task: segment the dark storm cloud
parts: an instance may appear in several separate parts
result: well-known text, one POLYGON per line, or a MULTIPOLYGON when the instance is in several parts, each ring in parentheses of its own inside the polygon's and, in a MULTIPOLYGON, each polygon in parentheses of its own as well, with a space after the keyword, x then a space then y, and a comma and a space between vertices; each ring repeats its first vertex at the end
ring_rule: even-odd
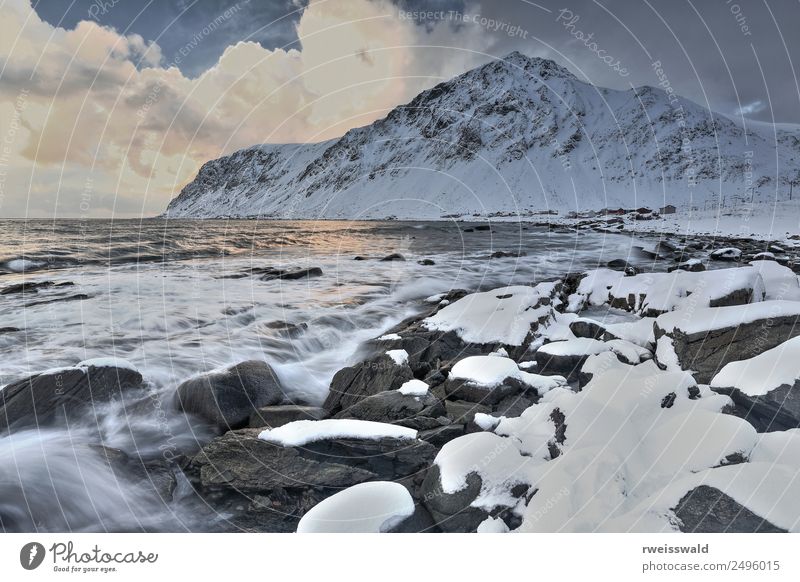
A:
POLYGON ((279 0, 77 0, 67 2, 60 0, 40 0, 33 4, 39 16, 48 23, 66 28, 73 28, 80 20, 91 20, 126 34, 135 33, 150 41, 156 41, 161 48, 166 63, 173 63, 180 54, 180 68, 185 75, 195 77, 215 63, 226 47, 241 41, 255 41, 267 49, 282 48, 298 48, 295 26, 307 1, 279 0), (196 34, 203 38, 189 51, 182 50, 196 34), (202 35, 202 30, 212 23, 216 23, 212 34, 202 35), (231 17, 222 17, 228 10, 231 17))
POLYGON ((508 0, 499 2, 484 2, 480 9, 484 17, 519 25, 529 32, 526 39, 512 38, 502 34, 494 34, 492 50, 497 56, 514 49, 555 59, 583 78, 597 84, 617 88, 644 85, 657 85, 665 80, 656 75, 653 64, 660 61, 667 81, 676 92, 717 111, 730 115, 743 114, 748 117, 765 121, 800 122, 800 93, 797 76, 800 72, 800 40, 795 32, 800 16, 800 4, 797 0, 761 1, 729 0, 602 0, 538 0, 534 3, 521 0, 508 0), (605 61, 619 62, 618 71, 605 61), (623 67, 628 75, 619 74, 623 67))
MULTIPOLYGON (((491 52, 498 57, 513 50, 555 59, 592 83, 617 88, 664 83, 656 74, 653 64, 660 61, 668 83, 676 92, 722 113, 770 121, 800 122, 800 90, 793 61, 800 63, 800 41, 794 31, 800 19, 800 3, 796 0, 601 0, 485 0, 481 3, 465 0, 394 0, 399 11, 444 11, 454 30, 473 35, 475 30, 453 15, 487 21, 484 32, 492 37, 491 52), (488 22, 498 23, 490 30, 488 22)), ((155 40, 161 46, 165 62, 172 62, 184 44, 224 11, 236 5, 236 15, 223 21, 179 63, 184 75, 195 76, 214 64, 227 46, 250 39, 269 49, 299 47, 295 27, 306 1, 280 0, 226 0, 77 0, 69 3, 58 0, 40 0, 35 4, 37 12, 50 23, 72 28, 78 20, 92 19, 123 32, 140 34, 147 41, 155 40)), ((431 27, 433 22, 420 20, 420 27, 431 27)))

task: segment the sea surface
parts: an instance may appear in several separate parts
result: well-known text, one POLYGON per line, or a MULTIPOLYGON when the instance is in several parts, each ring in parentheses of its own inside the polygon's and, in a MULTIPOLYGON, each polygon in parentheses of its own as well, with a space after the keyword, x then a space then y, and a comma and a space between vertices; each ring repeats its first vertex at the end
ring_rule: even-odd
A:
MULTIPOLYGON (((55 284, 35 292, 0 294, 0 385, 44 370, 71 365, 90 358, 116 357, 130 361, 144 376, 152 393, 168 411, 175 386, 188 377, 251 358, 268 360, 291 396, 313 403, 322 403, 334 372, 360 358, 359 345, 426 307, 425 298, 456 288, 478 290, 513 284, 529 284, 571 272, 605 265, 610 259, 625 259, 635 264, 649 260, 634 249, 642 243, 626 234, 558 232, 517 223, 493 223, 490 231, 473 229, 476 225, 451 222, 371 222, 218 220, 0 221, 0 290, 17 283, 51 281, 55 284), (264 280, 249 273, 252 268, 298 269, 320 267, 322 276, 293 280, 264 280), (405 261, 379 261, 391 253, 401 253, 405 261), (498 251, 521 256, 489 258, 498 251), (300 327, 288 333, 285 323, 300 327)), ((21 503, 52 503, 60 519, 33 527, 44 530, 203 529, 172 505, 166 513, 161 503, 154 508, 124 484, 92 466, 89 449, 76 454, 76 444, 97 442, 144 456, 157 453, 165 431, 164 422, 109 406, 100 425, 29 431, 0 439, 0 518, 21 503)), ((171 438, 187 442, 207 437, 170 412, 167 425, 171 438)))

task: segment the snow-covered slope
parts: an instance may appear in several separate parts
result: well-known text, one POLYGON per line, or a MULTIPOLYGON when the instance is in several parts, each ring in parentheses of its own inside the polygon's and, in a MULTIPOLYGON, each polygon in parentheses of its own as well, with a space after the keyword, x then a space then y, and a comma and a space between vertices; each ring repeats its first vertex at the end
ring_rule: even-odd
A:
POLYGON ((439 218, 443 216, 617 207, 679 205, 723 198, 729 200, 774 199, 776 192, 788 191, 788 180, 797 178, 800 155, 800 132, 754 124, 745 129, 735 121, 651 86, 622 91, 600 88, 584 82, 552 61, 524 56, 516 52, 436 86, 368 126, 350 130, 341 138, 314 144, 258 145, 204 164, 195 179, 168 205, 168 217, 256 216, 286 218, 439 218))

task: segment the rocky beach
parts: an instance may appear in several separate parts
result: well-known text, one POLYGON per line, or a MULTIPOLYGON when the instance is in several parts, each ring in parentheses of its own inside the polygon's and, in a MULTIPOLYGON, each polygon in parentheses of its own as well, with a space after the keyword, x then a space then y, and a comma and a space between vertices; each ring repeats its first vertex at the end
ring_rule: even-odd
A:
MULTIPOLYGON (((639 531, 730 532, 797 531, 800 493, 795 477, 800 455, 800 368, 797 364, 800 308, 799 252, 793 241, 653 235, 626 240, 630 251, 588 268, 542 276, 518 267, 530 257, 520 246, 494 247, 479 260, 522 275, 498 287, 474 278, 472 288, 449 288, 429 296, 401 299, 407 314, 358 341, 355 355, 334 368, 323 392, 301 391, 271 358, 252 357, 187 377, 160 389, 129 360, 106 355, 17 378, 0 389, 0 457, 7 463, 27 457, 15 480, 3 486, 0 523, 5 531, 111 530, 126 531, 257 531, 476 532, 639 531), (92 478, 48 484, 37 457, 71 475, 77 465, 92 478), (32 494, 37 487, 60 500, 58 513, 44 495, 32 494), (137 417, 156 423, 144 440, 137 417), (121 507, 131 507, 129 519, 109 519, 121 507)), ((283 294, 321 280, 328 266, 251 261, 250 268, 226 270, 220 280, 279 286, 283 294)), ((444 259, 414 249, 343 255, 336 259, 368 270, 395 264, 436 270, 444 259)), ((43 302, 75 295, 65 280, 32 273, 24 282, 2 286, 3 297, 36 296, 43 302)), ((478 223, 454 227, 463 237, 502 237, 507 224, 478 223)), ((269 329, 291 342, 310 332, 306 321, 270 322, 269 329)), ((532 237, 575 236, 575 226, 531 227, 532 237)))

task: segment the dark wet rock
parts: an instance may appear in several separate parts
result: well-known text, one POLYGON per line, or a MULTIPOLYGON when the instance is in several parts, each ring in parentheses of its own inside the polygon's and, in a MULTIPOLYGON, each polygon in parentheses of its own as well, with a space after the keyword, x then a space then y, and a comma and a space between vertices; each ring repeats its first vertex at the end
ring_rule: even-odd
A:
POLYGON ((489 225, 478 225, 474 227, 475 232, 476 231, 491 231, 491 226, 489 225))
POLYGON ((598 339, 602 337, 605 332, 605 328, 598 322, 594 320, 586 318, 580 318, 570 323, 569 326, 570 330, 576 337, 594 339, 598 339))
POLYGON ((418 503, 413 514, 389 530, 388 533, 428 533, 440 531, 435 525, 432 517, 425 507, 418 503))
POLYGON ((299 323, 293 323, 281 320, 277 320, 265 324, 266 329, 274 330, 288 337, 295 337, 303 333, 308 328, 308 324, 303 322, 299 323))
POLYGON ((447 416, 451 419, 453 423, 466 424, 470 424, 474 422, 475 415, 479 413, 488 414, 492 413, 492 408, 486 404, 477 403, 460 400, 447 400, 445 403, 447 416))
POLYGON ((250 416, 248 426, 252 428, 276 428, 295 421, 302 420, 321 420, 327 417, 327 411, 322 408, 318 407, 290 404, 291 405, 284 405, 268 406, 260 408, 250 416))
POLYGON ((440 448, 448 442, 465 434, 466 428, 465 424, 453 423, 434 428, 419 431, 418 438, 432 444, 437 448, 440 448))
POLYGON ((633 265, 622 259, 615 259, 607 262, 607 267, 611 269, 624 272, 628 275, 632 275, 639 274, 640 271, 639 268, 633 265))
POLYGON ((34 375, 7 385, 0 392, 0 432, 30 427, 65 423, 74 424, 83 420, 94 404, 104 403, 113 399, 124 400, 126 393, 143 388, 142 376, 138 371, 125 367, 89 365, 62 369, 34 375))
POLYGON ((0 334, 3 334, 14 333, 22 331, 20 328, 12 327, 0 327, 0 334))
POLYGON ((385 354, 381 354, 358 364, 339 370, 331 381, 329 393, 323 405, 324 408, 333 414, 350 407, 366 397, 388 390, 398 390, 405 382, 414 378, 413 372, 407 364, 399 365, 389 356, 385 354))
POLYGON ((177 389, 175 396, 175 404, 178 409, 197 416, 220 431, 224 431, 246 426, 251 415, 258 409, 280 403, 284 397, 280 384, 273 370, 265 361, 249 360, 222 371, 205 374, 185 381, 177 389))
POLYGON ((378 393, 364 398, 353 405, 335 415, 335 418, 347 418, 379 422, 386 422, 409 427, 417 430, 435 428, 444 424, 437 418, 445 416, 446 412, 445 407, 439 399, 429 394, 423 397, 417 397, 403 394, 396 390, 391 390, 378 393))
POLYGON ((471 233, 475 231, 475 229, 473 228, 465 228, 461 230, 466 233, 471 233))
POLYGON ((494 251, 488 258, 517 258, 526 256, 526 253, 521 251, 494 251))
POLYGON ((492 416, 502 416, 510 418, 518 417, 527 409, 538 401, 538 398, 520 395, 507 396, 492 407, 492 416))
POLYGON ((398 253, 392 253, 392 254, 385 256, 379 260, 383 262, 396 261, 405 261, 405 257, 402 254, 398 253))
POLYGON ((375 439, 333 439, 308 443, 300 447, 287 447, 257 439, 261 429, 243 429, 229 432, 207 444, 186 466, 186 474, 200 495, 218 512, 229 511, 235 514, 231 522, 239 528, 251 531, 293 531, 302 515, 319 502, 345 488, 362 482, 380 480, 422 480, 422 472, 432 461, 437 449, 431 444, 420 440, 387 438, 375 439))
POLYGON ((64 282, 56 283, 52 281, 42 281, 38 282, 24 282, 10 285, 0 289, 0 295, 6 295, 20 293, 36 293, 41 289, 52 288, 50 287, 58 288, 71 286, 75 286, 73 282, 64 282))
POLYGON ((434 261, 430 259, 423 259, 416 262, 421 265, 425 266, 429 266, 436 265, 434 261))
POLYGON ((322 276, 323 272, 321 268, 317 267, 290 270, 286 270, 273 268, 259 268, 251 270, 251 274, 264 281, 275 280, 294 280, 322 276))
POLYGON ((711 388, 716 392, 727 395, 734 401, 734 408, 728 412, 744 419, 754 426, 758 432, 782 431, 800 427, 800 380, 793 385, 782 385, 770 391, 763 395, 753 396, 748 395, 735 388, 711 388))
POLYGON ((720 249, 710 252, 710 258, 714 260, 721 261, 729 261, 734 262, 739 260, 742 256, 742 252, 740 249, 733 247, 726 248, 720 249))
POLYGON ((75 295, 70 295, 58 297, 25 303, 25 308, 35 306, 55 303, 60 302, 81 301, 90 299, 92 296, 85 294, 73 294, 75 295))
POLYGON ((580 353, 568 354, 549 354, 538 350, 534 358, 538 365, 536 371, 538 374, 550 376, 557 375, 563 376, 569 380, 577 379, 581 373, 581 369, 591 354, 580 353))
POLYGON ((448 379, 444 387, 448 399, 461 400, 489 405, 496 404, 507 397, 517 395, 522 393, 529 389, 528 386, 513 378, 507 378, 499 385, 490 388, 476 384, 468 380, 458 379, 448 379))
POLYGON ((695 533, 777 533, 786 531, 776 526, 757 515, 718 489, 705 485, 701 485, 686 493, 673 510, 679 520, 679 527, 682 532, 695 533))
POLYGON ((368 257, 367 257, 359 255, 353 258, 353 260, 357 261, 361 261, 368 260, 368 257))
POLYGON ((682 270, 692 272, 701 272, 706 270, 705 266, 702 262, 696 261, 686 261, 673 266, 668 268, 668 272, 673 272, 677 270, 682 270))
POLYGON ((693 371, 693 375, 699 383, 708 383, 727 363, 750 358, 776 346, 800 334, 797 315, 770 317, 735 326, 687 334, 678 329, 667 332, 659 326, 658 319, 654 325, 654 331, 657 342, 665 335, 670 338, 675 354, 682 369, 693 371))
POLYGON ((422 502, 428 510, 439 528, 445 532, 473 532, 477 530, 478 525, 488 517, 489 513, 483 509, 470 506, 472 502, 477 498, 481 491, 482 481, 478 473, 471 473, 466 477, 467 485, 462 489, 453 493, 445 493, 442 488, 439 469, 438 465, 432 465, 428 471, 422 486, 421 493, 422 502))
POLYGON ((674 392, 670 392, 662 399, 661 404, 661 408, 671 408, 674 404, 677 398, 677 394, 674 392))

